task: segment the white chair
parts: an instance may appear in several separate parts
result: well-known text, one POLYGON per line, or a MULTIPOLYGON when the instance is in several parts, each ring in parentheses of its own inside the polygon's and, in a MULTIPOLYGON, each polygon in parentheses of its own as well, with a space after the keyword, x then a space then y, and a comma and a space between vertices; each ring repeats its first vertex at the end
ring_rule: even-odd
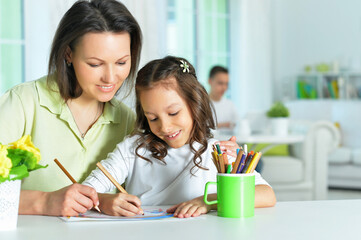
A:
POLYGON ((278 201, 303 200, 316 200, 327 199, 327 190, 328 186, 327 181, 328 170, 327 157, 329 152, 339 144, 340 140, 340 136, 339 132, 331 122, 323 121, 315 122, 307 121, 291 121, 290 126, 290 130, 295 133, 306 133, 305 141, 302 143, 293 144, 289 146, 290 156, 263 156, 263 161, 262 176, 270 183, 274 190, 278 201))

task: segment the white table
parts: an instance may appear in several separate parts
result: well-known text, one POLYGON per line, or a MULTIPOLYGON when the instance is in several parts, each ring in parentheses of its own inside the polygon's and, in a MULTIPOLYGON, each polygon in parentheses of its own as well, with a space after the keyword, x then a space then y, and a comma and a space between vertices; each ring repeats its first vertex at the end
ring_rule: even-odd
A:
POLYGON ((26 240, 30 239, 39 240, 68 240, 72 239, 83 240, 142 239, 151 240, 170 239, 174 240, 195 239, 201 240, 248 239, 335 239, 339 240, 348 239, 360 239, 359 229, 361 221, 361 200, 337 200, 334 201, 278 202, 275 207, 255 209, 255 217, 243 219, 232 219, 217 217, 215 211, 194 219, 172 219, 156 221, 134 222, 80 222, 66 223, 56 217, 34 216, 19 216, 18 226, 16 230, 8 232, 0 232, 0 240, 26 240))

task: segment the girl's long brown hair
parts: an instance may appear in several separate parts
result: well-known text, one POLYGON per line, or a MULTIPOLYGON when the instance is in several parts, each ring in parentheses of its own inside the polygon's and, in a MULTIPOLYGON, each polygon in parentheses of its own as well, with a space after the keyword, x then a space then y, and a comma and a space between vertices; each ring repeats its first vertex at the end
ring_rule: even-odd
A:
POLYGON ((134 134, 142 136, 138 140, 138 145, 136 149, 136 155, 145 160, 151 162, 151 160, 138 153, 141 148, 145 148, 151 151, 153 157, 166 164, 164 160, 167 154, 168 145, 162 140, 152 133, 140 102, 140 95, 141 91, 150 89, 158 84, 167 84, 169 87, 169 79, 173 77, 176 81, 175 89, 188 105, 193 119, 193 127, 190 134, 189 144, 192 152, 194 153, 193 161, 194 165, 191 169, 191 174, 194 167, 205 169, 202 165, 202 160, 201 155, 207 150, 208 144, 208 139, 213 137, 210 129, 215 129, 215 123, 212 112, 214 111, 213 106, 207 93, 203 86, 198 82, 194 68, 186 59, 170 56, 165 57, 165 58, 154 60, 145 65, 138 73, 135 86, 136 92, 136 110, 137 116, 134 134), (184 71, 184 67, 181 67, 181 60, 189 65, 189 71, 184 71), (195 141, 201 145, 197 151, 194 146, 195 141))

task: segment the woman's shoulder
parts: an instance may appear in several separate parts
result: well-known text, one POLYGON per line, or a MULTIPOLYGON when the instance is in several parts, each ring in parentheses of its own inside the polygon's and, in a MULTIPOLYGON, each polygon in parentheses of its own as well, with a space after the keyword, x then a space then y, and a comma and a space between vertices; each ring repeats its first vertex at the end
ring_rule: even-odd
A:
POLYGON ((34 81, 30 81, 22 83, 21 83, 15 86, 9 90, 7 91, 10 93, 14 93, 20 96, 20 97, 25 96, 26 96, 29 94, 34 95, 32 94, 36 92, 36 82, 40 80, 32 80, 34 81))
POLYGON ((28 103, 32 102, 37 101, 37 100, 39 96, 38 92, 37 87, 38 82, 43 81, 43 78, 40 79, 26 82, 17 85, 10 89, 2 96, 3 100, 8 98, 7 102, 8 101, 15 98, 19 100, 28 104, 28 103))

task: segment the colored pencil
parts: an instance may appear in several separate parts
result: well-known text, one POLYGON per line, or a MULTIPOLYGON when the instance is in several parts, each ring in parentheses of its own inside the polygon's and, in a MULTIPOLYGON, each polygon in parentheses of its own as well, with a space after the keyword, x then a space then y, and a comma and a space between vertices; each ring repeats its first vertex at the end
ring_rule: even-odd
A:
POLYGON ((128 194, 124 188, 116 181, 106 169, 102 166, 100 162, 99 161, 96 165, 104 174, 116 187, 120 192, 128 194))
POLYGON ((240 150, 237 155, 235 163, 231 172, 232 173, 236 173, 242 157, 243 153, 243 152, 244 151, 240 150))

